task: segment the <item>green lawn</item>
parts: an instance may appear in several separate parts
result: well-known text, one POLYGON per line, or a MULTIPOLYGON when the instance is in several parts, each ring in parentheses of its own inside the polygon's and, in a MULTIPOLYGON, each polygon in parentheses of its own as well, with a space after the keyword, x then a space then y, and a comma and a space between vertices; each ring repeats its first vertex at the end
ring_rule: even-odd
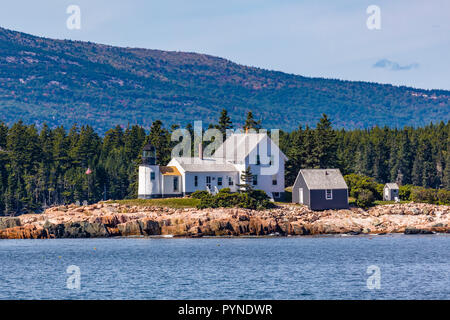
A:
POLYGON ((110 201, 107 203, 117 203, 126 205, 147 206, 154 206, 174 208, 178 209, 179 208, 194 208, 200 203, 200 199, 186 198, 166 198, 162 199, 132 199, 122 200, 110 201))
MULTIPOLYGON (((395 204, 397 203, 394 201, 387 201, 377 200, 373 202, 375 203, 373 204, 378 205, 395 204)), ((404 203, 409 203, 412 201, 400 201, 399 203, 403 204, 404 203)))

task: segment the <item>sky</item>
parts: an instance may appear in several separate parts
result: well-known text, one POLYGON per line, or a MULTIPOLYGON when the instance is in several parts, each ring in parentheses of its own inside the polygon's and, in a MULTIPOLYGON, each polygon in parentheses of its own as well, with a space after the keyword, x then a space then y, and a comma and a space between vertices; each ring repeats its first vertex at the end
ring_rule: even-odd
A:
POLYGON ((38 0, 0 0, 0 26, 6 28, 45 37, 88 41, 119 46, 204 53, 225 58, 240 64, 306 76, 388 83, 428 89, 450 89, 450 1, 446 0, 308 0, 158 0, 38 0), (80 29, 68 29, 66 21, 72 15, 66 11, 71 4, 80 7, 80 29), (374 11, 367 12, 368 7, 375 5, 379 10, 379 19, 374 20, 374 11), (369 29, 367 20, 378 27, 369 29))

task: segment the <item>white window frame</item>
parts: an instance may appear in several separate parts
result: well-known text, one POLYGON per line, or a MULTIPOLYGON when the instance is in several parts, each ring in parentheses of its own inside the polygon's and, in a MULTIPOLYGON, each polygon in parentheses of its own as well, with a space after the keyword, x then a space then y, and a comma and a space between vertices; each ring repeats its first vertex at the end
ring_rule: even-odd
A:
POLYGON ((331 189, 326 189, 325 192, 325 196, 326 200, 332 200, 333 198, 333 190, 331 189), (328 196, 329 194, 330 196, 330 197, 328 196))

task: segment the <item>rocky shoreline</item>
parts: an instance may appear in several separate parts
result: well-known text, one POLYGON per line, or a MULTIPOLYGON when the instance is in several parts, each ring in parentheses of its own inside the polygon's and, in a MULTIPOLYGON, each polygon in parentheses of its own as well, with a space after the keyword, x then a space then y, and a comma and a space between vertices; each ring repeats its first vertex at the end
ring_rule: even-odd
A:
POLYGON ((356 208, 345 210, 312 211, 303 206, 287 204, 274 209, 259 211, 231 208, 209 209, 177 209, 152 206, 135 206, 106 202, 101 202, 94 205, 84 206, 69 205, 50 208, 41 214, 28 214, 17 217, 0 217, 0 239, 32 239, 109 237, 124 236, 162 236, 166 235, 186 237, 223 236, 310 235, 333 234, 374 234, 397 233, 413 234, 450 233, 450 206, 443 206, 415 203, 383 205, 364 210, 356 208))

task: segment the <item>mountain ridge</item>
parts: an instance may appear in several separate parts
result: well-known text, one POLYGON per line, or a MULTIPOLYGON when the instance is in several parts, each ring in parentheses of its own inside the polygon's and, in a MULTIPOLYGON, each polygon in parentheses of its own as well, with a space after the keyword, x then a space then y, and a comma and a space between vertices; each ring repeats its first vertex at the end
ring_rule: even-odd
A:
POLYGON ((252 110, 256 117, 262 119, 264 126, 268 128, 294 129, 300 125, 314 125, 323 113, 327 113, 338 128, 367 128, 375 125, 395 127, 424 125, 430 122, 448 121, 450 112, 450 91, 423 89, 366 82, 310 77, 241 65, 223 58, 198 53, 112 46, 73 40, 55 40, 0 28, 0 111, 0 120, 10 124, 20 119, 39 126, 45 122, 52 126, 63 125, 68 128, 74 123, 91 125, 98 131, 104 131, 116 125, 139 124, 148 128, 154 120, 162 120, 165 125, 191 123, 195 120, 203 120, 205 124, 216 122, 222 108, 226 108, 237 125, 241 124, 246 112, 252 110))

